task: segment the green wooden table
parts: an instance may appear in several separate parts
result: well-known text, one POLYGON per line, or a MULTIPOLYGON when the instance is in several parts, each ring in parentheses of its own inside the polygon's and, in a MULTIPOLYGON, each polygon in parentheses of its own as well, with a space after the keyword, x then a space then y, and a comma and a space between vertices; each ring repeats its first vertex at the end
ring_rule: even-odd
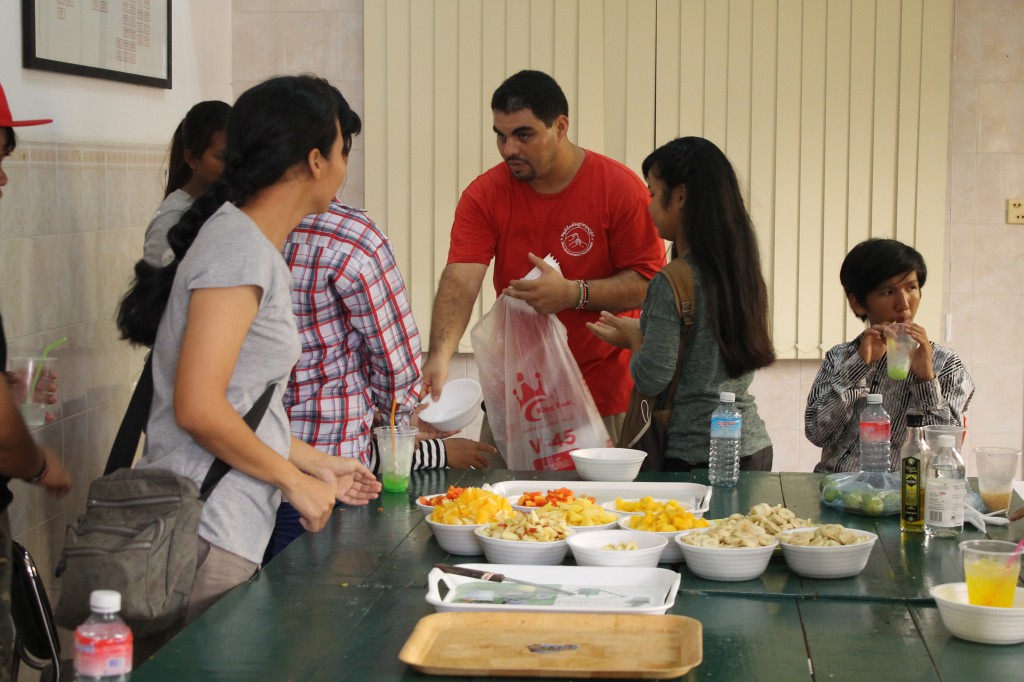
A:
MULTIPOLYGON (((697 579, 682 565, 680 593, 670 613, 699 619, 704 633, 703 662, 682 680, 831 680, 880 678, 906 680, 1019 680, 1024 662, 1024 645, 1001 647, 974 644, 951 637, 927 593, 932 585, 963 580, 956 540, 931 540, 917 534, 902 534, 894 517, 879 519, 840 514, 818 505, 818 474, 744 472, 735 490, 715 489, 709 518, 747 511, 754 503, 784 504, 799 516, 870 530, 880 535, 865 571, 857 577, 833 581, 804 579, 789 572, 782 557, 774 557, 762 578, 737 584, 697 579)), ((396 656, 418 620, 434 611, 425 600, 427 572, 435 562, 464 563, 485 559, 451 556, 439 548, 413 502, 417 495, 444 491, 449 484, 476 485, 514 479, 577 481, 574 473, 440 470, 415 472, 409 494, 385 493, 373 506, 339 510, 323 533, 303 535, 252 581, 236 588, 133 674, 133 682, 156 680, 432 680, 403 665, 396 656)), ((689 474, 640 475, 640 481, 691 481, 689 474)), ((985 537, 973 529, 965 531, 962 539, 985 537)), ((1005 528, 990 530, 990 537, 1005 538, 1005 528)), ((706 483, 699 473, 691 480, 706 483)))

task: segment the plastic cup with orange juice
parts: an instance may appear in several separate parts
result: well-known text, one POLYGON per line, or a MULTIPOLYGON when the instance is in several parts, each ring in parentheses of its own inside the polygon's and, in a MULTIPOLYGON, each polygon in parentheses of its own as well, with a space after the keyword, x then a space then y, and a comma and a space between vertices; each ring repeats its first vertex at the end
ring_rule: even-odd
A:
POLYGON ((971 605, 1008 608, 1012 606, 1016 588, 1020 573, 1021 557, 1019 553, 1015 554, 1016 545, 1010 542, 994 540, 973 540, 960 542, 968 593, 968 600, 971 605))

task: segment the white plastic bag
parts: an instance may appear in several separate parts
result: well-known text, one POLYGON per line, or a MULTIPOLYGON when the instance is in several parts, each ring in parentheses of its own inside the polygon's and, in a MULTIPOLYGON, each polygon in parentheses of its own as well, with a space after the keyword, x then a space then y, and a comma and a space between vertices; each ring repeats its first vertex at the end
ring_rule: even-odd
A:
MULTIPOLYGON (((497 446, 512 470, 571 470, 575 468, 568 452, 577 448, 606 447, 613 445, 576 362, 568 347, 565 327, 555 316, 538 314, 526 303, 500 294, 492 309, 472 328, 471 338, 489 422, 497 446)), ((549 254, 544 260, 558 270, 558 263, 549 254)), ((541 273, 535 268, 525 279, 537 278, 541 273)))

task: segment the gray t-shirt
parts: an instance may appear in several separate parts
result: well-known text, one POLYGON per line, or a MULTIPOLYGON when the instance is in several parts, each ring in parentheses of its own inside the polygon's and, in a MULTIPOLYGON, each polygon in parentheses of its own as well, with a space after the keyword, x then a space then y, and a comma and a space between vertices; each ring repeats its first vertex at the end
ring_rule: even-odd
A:
MULTIPOLYGON (((282 400, 282 390, 301 351, 291 303, 292 275, 278 250, 260 231, 254 222, 230 203, 225 203, 205 224, 179 266, 151 356, 155 395, 148 424, 146 448, 138 467, 166 469, 192 479, 199 487, 214 459, 176 423, 172 398, 181 344, 193 289, 259 286, 263 292, 258 313, 247 334, 228 387, 227 398, 240 415, 244 415, 271 382, 278 386, 257 432, 260 439, 287 459, 290 448, 290 428, 282 400)), ((280 495, 275 487, 234 470, 221 480, 203 509, 198 535, 210 543, 256 563, 260 562, 273 528, 280 495)))
POLYGON ((153 266, 165 266, 173 260, 174 255, 168 243, 168 231, 176 225, 183 213, 189 209, 195 199, 182 189, 178 189, 167 196, 155 212, 145 232, 144 251, 143 258, 153 266))
MULTIPOLYGON (((666 451, 668 457, 682 459, 692 464, 707 463, 709 456, 711 415, 718 405, 720 392, 726 391, 736 393, 736 406, 743 416, 741 448, 741 456, 748 456, 772 445, 764 423, 759 416, 754 396, 748 392, 754 376, 753 370, 738 377, 729 377, 715 334, 701 272, 688 253, 685 257, 690 265, 694 284, 694 323, 687 338, 681 375, 674 401, 666 451)), ((657 395, 669 386, 675 370, 678 353, 681 324, 675 308, 675 297, 667 277, 660 273, 651 280, 642 310, 640 325, 645 334, 642 350, 631 358, 630 370, 638 391, 646 395, 657 395)))

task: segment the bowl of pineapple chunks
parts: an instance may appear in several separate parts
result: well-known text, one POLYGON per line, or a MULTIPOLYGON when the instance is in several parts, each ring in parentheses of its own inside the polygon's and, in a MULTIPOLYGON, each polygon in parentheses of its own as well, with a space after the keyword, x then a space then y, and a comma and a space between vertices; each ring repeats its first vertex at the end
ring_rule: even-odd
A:
POLYGON ((454 497, 441 500, 427 517, 426 522, 442 549, 452 554, 463 555, 483 555, 483 549, 474 531, 494 520, 502 513, 513 513, 514 511, 506 498, 481 488, 468 487, 454 497))
POLYGON ((683 554, 678 544, 673 541, 675 536, 685 531, 697 528, 706 528, 711 525, 706 519, 699 518, 686 509, 675 500, 668 500, 664 503, 653 503, 641 514, 623 516, 618 519, 618 526, 625 530, 633 530, 653 533, 665 538, 667 542, 660 555, 660 563, 678 563, 683 560, 683 554))
POLYGON ((657 533, 619 529, 598 531, 589 533, 577 533, 568 538, 568 545, 578 566, 622 567, 656 567, 660 560, 661 555, 669 540, 657 533))
POLYGON ((475 534, 489 563, 501 564, 560 565, 568 549, 567 539, 575 533, 565 522, 540 514, 535 510, 525 514, 518 511, 499 514, 495 520, 475 529, 475 534))

